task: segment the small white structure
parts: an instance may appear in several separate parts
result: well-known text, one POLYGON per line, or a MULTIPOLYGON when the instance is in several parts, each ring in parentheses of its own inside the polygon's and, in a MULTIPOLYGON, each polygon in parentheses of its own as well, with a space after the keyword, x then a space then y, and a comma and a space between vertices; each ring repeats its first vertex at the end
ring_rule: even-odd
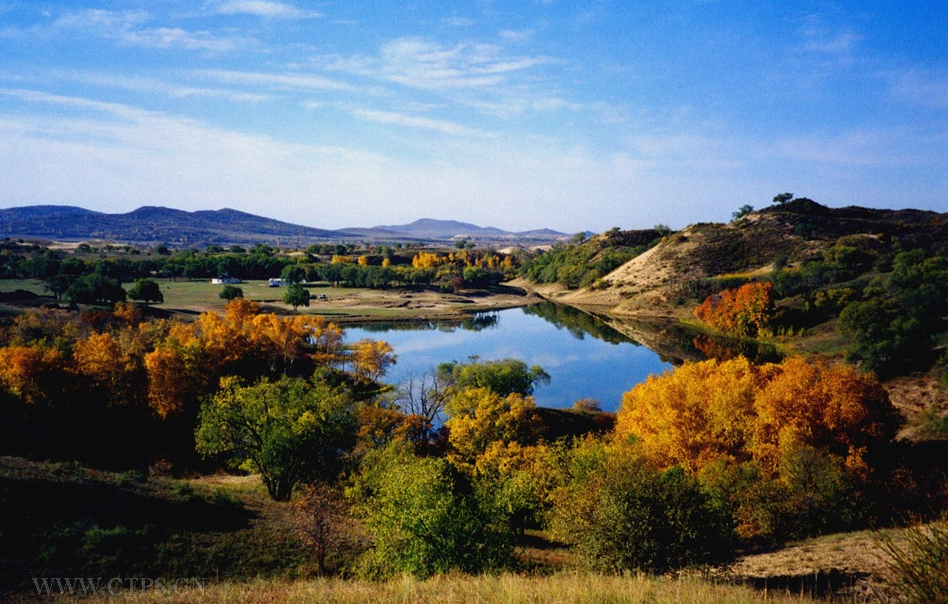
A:
POLYGON ((242 283, 242 279, 238 278, 226 277, 222 277, 218 278, 212 278, 212 284, 237 284, 242 283))
POLYGON ((278 278, 272 278, 268 280, 268 287, 281 287, 286 285, 286 281, 282 279, 278 278))

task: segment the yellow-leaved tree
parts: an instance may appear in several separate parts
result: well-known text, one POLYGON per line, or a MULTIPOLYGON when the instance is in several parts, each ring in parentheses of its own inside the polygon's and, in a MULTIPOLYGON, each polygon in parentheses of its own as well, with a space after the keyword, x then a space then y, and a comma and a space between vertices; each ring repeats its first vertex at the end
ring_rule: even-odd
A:
POLYGON ((625 394, 617 418, 616 432, 621 437, 635 436, 642 440, 642 447, 653 460, 666 467, 680 464, 693 470, 723 458, 740 461, 754 458, 766 470, 775 472, 782 450, 795 445, 813 446, 845 458, 853 468, 862 464, 865 453, 873 444, 887 442, 893 438, 898 425, 898 419, 885 391, 872 375, 861 374, 848 365, 790 357, 780 364, 754 365, 742 356, 731 360, 688 363, 659 377, 654 376, 625 394))
POLYGON ((388 367, 396 362, 396 356, 390 344, 380 340, 363 339, 355 343, 352 347, 350 358, 355 375, 360 379, 366 381, 377 381, 387 371, 388 367))

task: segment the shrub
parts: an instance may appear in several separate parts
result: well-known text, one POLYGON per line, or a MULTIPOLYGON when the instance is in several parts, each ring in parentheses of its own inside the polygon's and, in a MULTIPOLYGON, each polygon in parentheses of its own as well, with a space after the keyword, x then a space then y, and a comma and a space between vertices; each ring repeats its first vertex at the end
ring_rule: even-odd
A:
POLYGON ((372 548, 363 556, 361 571, 365 576, 380 577, 407 574, 423 577, 455 571, 474 573, 503 568, 511 562, 511 532, 508 519, 484 502, 467 478, 442 458, 416 457, 405 443, 396 443, 366 456, 362 472, 348 492, 355 503, 354 509, 374 538, 372 548))
POLYGON ((637 571, 660 572, 722 560, 731 554, 734 542, 729 513, 701 490, 697 482, 677 466, 663 472, 650 467, 642 457, 627 447, 601 445, 591 441, 575 451, 569 472, 574 478, 555 494, 551 520, 555 537, 575 546, 581 557, 594 569, 607 572, 637 571))

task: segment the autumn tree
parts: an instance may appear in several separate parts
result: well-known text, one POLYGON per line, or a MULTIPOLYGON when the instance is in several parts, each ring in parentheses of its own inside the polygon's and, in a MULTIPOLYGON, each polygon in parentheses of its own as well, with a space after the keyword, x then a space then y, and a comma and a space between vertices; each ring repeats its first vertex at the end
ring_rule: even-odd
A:
POLYGON ((694 312, 696 318, 725 333, 741 337, 754 337, 770 328, 774 312, 773 285, 769 282, 759 283, 755 282, 746 284, 736 289, 727 289, 718 294, 709 296, 694 312))
POLYGON ((861 464, 867 449, 892 440, 897 426, 897 417, 885 391, 874 377, 861 374, 848 365, 831 365, 824 361, 809 361, 792 356, 780 364, 753 365, 743 357, 721 362, 713 360, 686 364, 661 376, 652 376, 625 394, 618 414, 616 430, 619 437, 635 436, 641 438, 643 449, 662 466, 681 465, 694 469, 721 458, 739 461, 755 458, 769 471, 776 471, 781 448, 797 443, 820 447, 857 465, 861 464))
POLYGON ((61 352, 56 348, 46 346, 24 345, 15 345, 0 348, 0 385, 28 405, 40 405, 51 404, 56 400, 57 388, 64 387, 66 360, 61 352))
POLYGON ((325 575, 328 569, 327 559, 332 551, 340 549, 345 542, 346 534, 352 521, 346 513, 346 503, 340 492, 324 482, 302 484, 300 493, 293 506, 293 514, 302 537, 312 546, 317 565, 318 575, 325 575))
POLYGON ((858 493, 875 478, 869 460, 893 440, 899 421, 884 389, 872 375, 863 375, 850 366, 790 357, 781 364, 755 365, 740 357, 730 360, 689 363, 659 377, 653 376, 624 395, 615 433, 620 442, 635 442, 647 458, 661 468, 681 466, 700 479, 731 506, 741 536, 749 538, 804 536, 830 527, 840 529, 859 519, 858 493))
POLYGON ((139 401, 144 405, 145 401, 139 399, 147 380, 143 363, 145 344, 140 337, 140 332, 135 328, 129 327, 118 333, 97 333, 75 343, 73 354, 73 363, 78 374, 88 379, 93 389, 111 405, 138 406, 139 401))
POLYGON ((378 381, 391 365, 395 364, 397 357, 389 343, 379 340, 363 339, 353 344, 350 354, 350 358, 355 376, 364 381, 378 381))
POLYGON ((449 431, 449 440, 452 450, 450 456, 456 465, 469 471, 475 470, 479 458, 492 446, 514 443, 532 444, 539 438, 540 420, 532 397, 513 392, 504 396, 486 388, 466 388, 452 396, 446 407, 448 418, 445 424, 449 431))
POLYGON ((222 378, 219 391, 202 405, 196 436, 198 451, 205 455, 225 455, 237 466, 260 473, 271 497, 277 501, 288 501, 295 485, 302 480, 333 478, 341 469, 346 455, 353 445, 357 428, 353 402, 348 395, 317 379, 310 381, 299 378, 282 378, 274 382, 265 379, 248 386, 238 378, 222 378))

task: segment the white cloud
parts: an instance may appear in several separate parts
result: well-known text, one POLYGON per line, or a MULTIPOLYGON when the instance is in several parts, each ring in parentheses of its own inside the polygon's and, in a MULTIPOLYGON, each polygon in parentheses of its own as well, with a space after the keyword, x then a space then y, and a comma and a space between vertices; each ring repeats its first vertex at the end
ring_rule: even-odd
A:
POLYGON ((291 4, 261 0, 230 0, 214 5, 213 10, 219 14, 229 15, 244 14, 253 15, 265 18, 287 18, 291 19, 308 18, 319 18, 325 16, 319 12, 301 9, 291 4))
POLYGON ((390 112, 364 109, 354 109, 353 114, 360 118, 379 123, 397 125, 412 128, 417 128, 435 131, 445 134, 465 137, 484 138, 495 138, 496 134, 474 129, 452 122, 390 112))
POLYGON ((863 36, 847 28, 830 26, 824 16, 819 14, 812 14, 803 18, 799 29, 800 47, 807 51, 829 55, 844 55, 854 51, 863 36))
POLYGON ((325 90, 357 92, 366 92, 365 89, 319 75, 289 72, 279 73, 248 72, 219 69, 195 70, 188 72, 193 76, 225 83, 233 85, 258 86, 276 89, 302 91, 325 90))
POLYGON ((442 23, 454 27, 470 27, 476 25, 476 21, 472 19, 457 17, 442 18, 442 23))
POLYGON ((893 94, 898 98, 919 106, 935 109, 948 109, 948 73, 944 70, 929 70, 914 68, 898 73, 894 73, 884 76, 888 82, 893 94))
POLYGON ((164 49, 170 48, 212 52, 227 52, 253 44, 253 41, 244 38, 220 36, 208 31, 191 31, 174 27, 145 27, 152 20, 148 13, 141 11, 112 11, 97 9, 66 13, 54 22, 54 29, 69 30, 113 40, 125 45, 164 49))
POLYGON ((376 61, 360 61, 362 68, 371 69, 374 75, 393 82, 413 87, 432 90, 495 87, 507 82, 507 76, 551 62, 543 57, 506 57, 501 47, 489 44, 461 44, 446 46, 425 38, 407 37, 386 42, 382 45, 380 56, 376 61))

